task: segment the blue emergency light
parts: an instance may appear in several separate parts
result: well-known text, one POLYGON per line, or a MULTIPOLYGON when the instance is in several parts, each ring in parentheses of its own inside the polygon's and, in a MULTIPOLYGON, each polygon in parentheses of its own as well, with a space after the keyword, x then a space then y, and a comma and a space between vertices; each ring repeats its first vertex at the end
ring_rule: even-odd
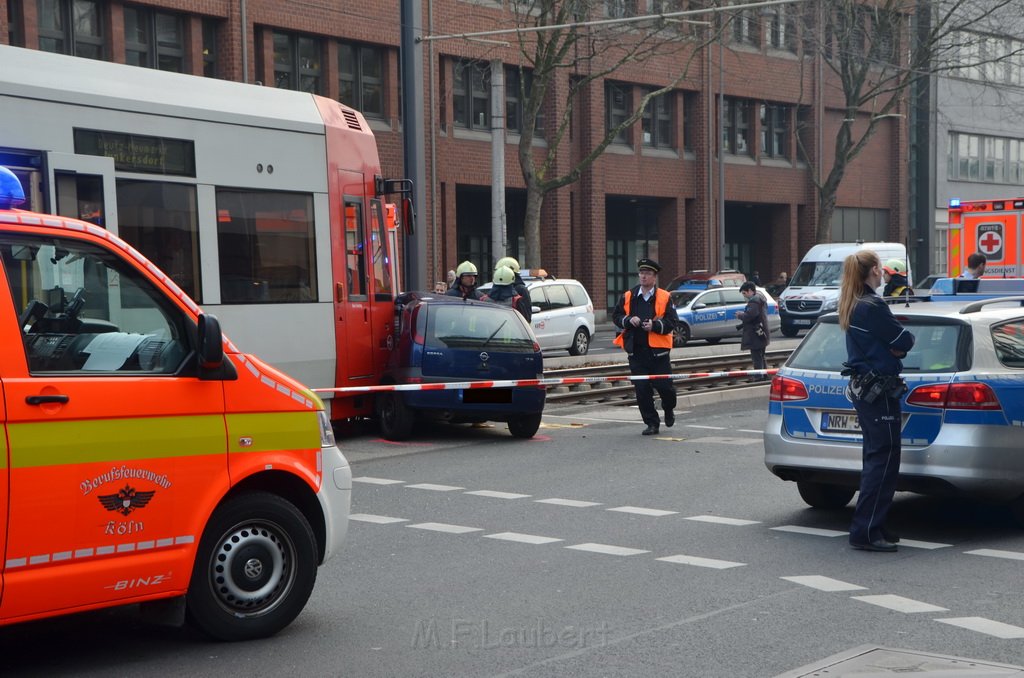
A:
POLYGON ((961 199, 957 198, 953 198, 949 200, 949 207, 952 208, 959 208, 961 205, 961 199))
POLYGON ((0 166, 0 209, 9 209, 25 202, 25 193, 20 181, 14 173, 5 167, 0 166))

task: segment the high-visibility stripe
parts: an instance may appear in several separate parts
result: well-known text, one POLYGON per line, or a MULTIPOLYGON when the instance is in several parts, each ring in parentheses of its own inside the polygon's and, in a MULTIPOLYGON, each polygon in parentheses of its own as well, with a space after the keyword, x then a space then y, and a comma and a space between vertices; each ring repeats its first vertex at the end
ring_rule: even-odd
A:
POLYGON ((22 468, 112 461, 194 456, 224 453, 224 425, 222 415, 212 415, 41 422, 8 424, 12 468, 22 468))
POLYGON ((320 440, 319 425, 316 412, 296 412, 237 414, 230 414, 226 416, 228 431, 228 452, 260 452, 282 450, 309 449, 320 449, 320 440), (243 445, 243 439, 249 443, 243 445))

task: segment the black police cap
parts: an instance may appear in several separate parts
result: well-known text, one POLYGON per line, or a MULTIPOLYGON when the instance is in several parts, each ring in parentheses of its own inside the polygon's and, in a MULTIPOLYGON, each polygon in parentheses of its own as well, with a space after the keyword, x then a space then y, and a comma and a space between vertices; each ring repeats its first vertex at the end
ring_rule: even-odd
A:
POLYGON ((659 264, 652 259, 646 258, 642 258, 637 263, 637 267, 638 271, 644 270, 648 270, 652 271, 656 273, 660 272, 661 268, 659 264))

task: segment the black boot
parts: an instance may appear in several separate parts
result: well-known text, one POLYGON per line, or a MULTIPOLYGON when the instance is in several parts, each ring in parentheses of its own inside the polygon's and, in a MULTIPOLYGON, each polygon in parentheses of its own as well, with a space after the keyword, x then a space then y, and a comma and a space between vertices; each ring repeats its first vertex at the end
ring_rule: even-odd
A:
POLYGON ((649 425, 643 430, 642 435, 655 435, 659 433, 659 426, 660 425, 656 424, 649 425))

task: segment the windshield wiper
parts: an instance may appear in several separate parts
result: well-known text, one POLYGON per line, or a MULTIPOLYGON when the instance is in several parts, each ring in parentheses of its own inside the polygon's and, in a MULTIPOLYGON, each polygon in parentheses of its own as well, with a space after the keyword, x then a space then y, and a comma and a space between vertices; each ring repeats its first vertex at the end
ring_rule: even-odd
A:
POLYGON ((504 326, 507 322, 507 319, 502 321, 502 322, 491 334, 483 344, 481 348, 485 348, 490 342, 504 326))

